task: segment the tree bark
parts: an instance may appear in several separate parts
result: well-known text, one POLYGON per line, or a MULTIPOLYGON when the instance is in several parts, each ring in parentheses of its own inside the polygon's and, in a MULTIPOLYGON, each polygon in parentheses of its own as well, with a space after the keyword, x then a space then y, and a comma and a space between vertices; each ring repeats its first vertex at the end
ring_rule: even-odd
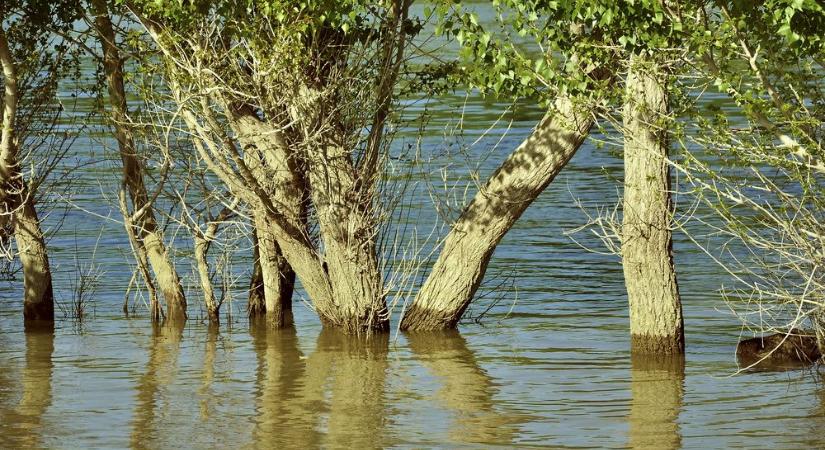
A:
MULTIPOLYGON (((262 194, 267 196, 294 229, 302 231, 306 229, 306 209, 303 199, 303 183, 298 174, 295 158, 291 155, 282 133, 261 120, 246 106, 232 112, 231 105, 225 105, 232 118, 231 124, 244 148, 244 161, 251 175, 263 190, 262 194)), ((249 301, 263 302, 257 306, 250 303, 250 313, 265 314, 269 326, 277 328, 285 326, 290 315, 292 298, 296 274, 288 262, 278 242, 278 230, 265 207, 261 205, 253 210, 255 263, 249 301), (257 283, 259 290, 254 290, 257 283)))
POLYGON ((13 216, 13 222, 15 238, 24 274, 24 319, 27 328, 40 325, 53 326, 54 316, 54 303, 51 272, 44 238, 31 195, 26 193, 23 204, 17 208, 13 216))
POLYGON ((310 191, 316 210, 324 246, 324 267, 331 286, 336 307, 328 318, 347 332, 356 333, 389 330, 389 321, 383 289, 382 275, 379 270, 375 240, 375 233, 371 208, 357 202, 361 198, 356 191, 355 173, 347 150, 331 145, 324 150, 325 158, 313 155, 314 160, 309 162, 310 191))
POLYGON ((255 216, 255 231, 257 238, 258 263, 263 287, 265 311, 266 320, 270 327, 281 328, 287 324, 286 318, 291 316, 290 312, 292 308, 292 298, 295 280, 295 273, 289 265, 281 252, 277 242, 275 233, 268 223, 267 217, 264 213, 260 213, 255 216))
POLYGON ((481 282, 490 259, 497 245, 526 209, 566 165, 582 144, 594 122, 591 109, 574 105, 569 98, 559 98, 532 133, 499 167, 464 210, 445 239, 441 252, 430 274, 410 307, 406 310, 401 323, 401 330, 430 330, 454 328, 470 303, 481 282))
POLYGON ((146 254, 155 276, 157 286, 165 298, 167 309, 166 317, 172 320, 186 319, 186 300, 180 279, 170 259, 163 240, 162 230, 158 226, 143 178, 143 166, 137 155, 133 136, 127 125, 127 111, 123 75, 123 67, 115 41, 115 35, 105 0, 93 0, 92 4, 95 17, 95 23, 103 51, 103 64, 107 79, 112 121, 122 163, 123 183, 126 187, 132 202, 135 229, 137 238, 146 250, 146 254))
POLYGON ((195 261, 208 318, 211 324, 219 325, 220 321, 220 306, 216 300, 207 255, 209 247, 209 242, 202 237, 195 235, 194 240, 194 253, 195 261))
POLYGON ((253 253, 253 269, 250 278, 249 296, 248 298, 247 313, 250 320, 256 320, 260 317, 264 317, 266 312, 264 288, 263 283, 263 275, 260 260, 259 244, 257 236, 257 231, 253 229, 252 235, 253 253))
POLYGON ((43 234, 34 204, 33 193, 29 191, 19 167, 19 144, 15 133, 16 125, 17 104, 19 100, 18 75, 5 33, 0 26, 0 64, 3 70, 4 82, 3 116, 0 146, 0 198, 3 220, 11 220, 24 275, 24 321, 26 328, 41 327, 53 327, 54 317, 54 303, 51 272, 43 234))
POLYGON ((668 110, 667 75, 652 61, 633 56, 626 82, 626 102, 624 110, 624 158, 625 168, 622 237, 622 260, 629 305, 632 351, 643 353, 676 354, 684 352, 683 320, 681 304, 672 253, 672 235, 671 226, 673 207, 670 196, 671 186, 669 166, 667 162, 668 150, 667 130, 668 110))

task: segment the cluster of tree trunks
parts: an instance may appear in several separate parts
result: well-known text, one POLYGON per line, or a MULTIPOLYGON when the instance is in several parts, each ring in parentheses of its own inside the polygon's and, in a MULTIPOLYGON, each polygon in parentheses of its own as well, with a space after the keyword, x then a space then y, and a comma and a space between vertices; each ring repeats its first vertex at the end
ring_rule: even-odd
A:
MULTIPOLYGON (((384 130, 405 45, 404 22, 410 2, 399 2, 391 11, 386 33, 381 37, 381 71, 376 80, 375 109, 363 156, 355 160, 346 140, 343 122, 322 72, 339 63, 323 49, 342 42, 334 33, 314 45, 319 57, 330 59, 297 94, 302 106, 274 114, 205 90, 191 82, 202 73, 170 73, 170 88, 202 159, 235 196, 249 206, 252 218, 255 261, 249 292, 249 315, 266 317, 266 323, 277 328, 289 323, 293 288, 298 278, 324 324, 358 334, 388 331, 389 319, 377 247, 376 194, 384 130), (309 235, 308 208, 319 226, 320 243, 309 235), (219 131, 225 122, 229 130, 219 131)), ((626 80, 624 213, 622 231, 622 253, 630 311, 633 350, 642 353, 681 353, 684 348, 681 306, 672 255, 670 180, 666 118, 668 114, 667 73, 650 60, 633 55, 626 80)), ((528 207, 570 161, 594 125, 595 107, 560 96, 528 138, 506 158, 453 223, 430 274, 401 319, 400 329, 414 331, 455 328, 477 292, 497 245, 528 207)), ((131 203, 124 216, 148 288, 160 290, 166 303, 165 318, 185 320, 187 303, 181 282, 167 250, 147 186, 128 115, 121 59, 106 0, 92 0, 96 31, 102 48, 112 125, 122 163, 122 186, 131 203)), ((4 217, 14 231, 25 275, 25 320, 53 322, 53 298, 48 258, 33 201, 20 172, 13 126, 17 99, 15 67, 4 35, 0 33, 0 57, 3 63, 5 91, 0 179, 4 217)), ((219 306, 212 291, 207 253, 216 229, 209 227, 195 238, 195 257, 210 321, 219 322, 219 306)), ((186 58, 164 45, 162 25, 142 20, 165 56, 179 62, 186 58)), ((154 318, 159 320, 161 307, 153 304, 154 318)))

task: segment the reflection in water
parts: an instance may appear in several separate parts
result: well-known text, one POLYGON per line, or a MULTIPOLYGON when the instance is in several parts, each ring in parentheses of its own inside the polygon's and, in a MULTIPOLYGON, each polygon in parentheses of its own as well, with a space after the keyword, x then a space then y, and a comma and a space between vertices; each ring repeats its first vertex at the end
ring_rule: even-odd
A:
POLYGON ((450 431, 450 439, 456 443, 466 443, 470 442, 505 445, 511 444, 517 432, 517 424, 527 419, 516 414, 502 414, 496 411, 494 397, 497 391, 491 379, 478 365, 473 354, 457 330, 436 333, 411 333, 406 336, 412 351, 416 356, 442 382, 442 387, 437 394, 437 400, 455 416, 450 431))
POLYGON ((52 381, 54 342, 54 333, 49 330, 32 330, 25 333, 26 348, 25 363, 20 378, 20 397, 15 408, 9 401, 12 397, 10 389, 13 384, 8 372, 4 367, 0 376, 0 391, 3 391, 0 398, 0 431, 0 448, 36 448, 43 447, 42 436, 42 416, 52 403, 52 381))
POLYGON ((201 377, 201 386, 197 394, 200 399, 199 408, 201 422, 206 423, 212 417, 214 406, 211 401, 216 397, 213 391, 212 386, 214 379, 215 360, 219 330, 218 326, 210 322, 207 329, 207 336, 206 345, 204 351, 203 365, 201 377))
POLYGON ((661 357, 632 354, 631 385, 632 396, 629 423, 630 427, 629 434, 630 447, 636 449, 681 449, 681 433, 677 420, 683 405, 684 383, 684 355, 661 357))
POLYGON ((169 411, 169 392, 167 392, 175 378, 177 369, 179 349, 184 327, 183 323, 168 321, 162 324, 153 324, 152 340, 149 345, 149 356, 145 373, 137 380, 135 410, 132 424, 131 443, 132 448, 155 448, 159 446, 157 441, 161 436, 159 430, 165 429, 162 422, 164 418, 175 411, 169 411))
POLYGON ((344 335, 337 331, 325 329, 319 335, 315 353, 310 357, 309 364, 310 371, 317 366, 329 368, 333 376, 330 409, 327 427, 327 446, 333 445, 348 448, 372 448, 387 447, 391 445, 384 433, 384 427, 387 414, 385 407, 385 386, 388 367, 388 355, 389 334, 378 334, 367 339, 344 335))
POLYGON ((300 391, 306 371, 301 353, 298 346, 298 340, 295 327, 291 324, 281 329, 274 329, 268 326, 265 319, 260 319, 249 325, 258 362, 256 374, 256 383, 257 387, 255 428, 253 434, 255 446, 261 448, 273 448, 288 444, 306 448, 317 447, 318 434, 314 428, 312 411, 308 409, 302 400, 300 391))
POLYGON ((322 330, 317 340, 315 351, 306 359, 299 350, 295 329, 291 326, 281 330, 268 328, 264 323, 251 328, 259 365, 257 375, 258 391, 256 428, 254 432, 255 446, 262 448, 316 448, 320 446, 340 448, 374 448, 388 445, 383 430, 386 415, 384 393, 387 369, 388 336, 381 336, 365 339, 341 334, 333 330, 322 330))

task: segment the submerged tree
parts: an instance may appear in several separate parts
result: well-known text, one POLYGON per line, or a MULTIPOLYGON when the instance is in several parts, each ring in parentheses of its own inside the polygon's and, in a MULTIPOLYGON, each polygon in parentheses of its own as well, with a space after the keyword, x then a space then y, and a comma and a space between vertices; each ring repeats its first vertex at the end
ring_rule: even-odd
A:
MULTIPOLYGON (((312 3, 297 7, 261 2, 242 7, 232 4, 140 3, 133 9, 162 55, 161 69, 181 127, 188 134, 199 159, 235 197, 248 206, 254 221, 258 264, 251 299, 263 299, 271 323, 280 327, 291 291, 290 270, 294 270, 323 322, 354 332, 387 329, 389 316, 378 248, 380 223, 386 217, 380 184, 389 138, 384 126, 391 116, 394 94, 405 80, 400 78, 410 37, 421 29, 408 15, 409 2, 399 1, 374 5, 351 1, 332 6, 312 3)), ((527 208, 565 166, 584 141, 598 114, 613 101, 623 98, 616 86, 616 62, 658 48, 671 28, 662 23, 659 9, 650 4, 626 12, 619 6, 598 10, 583 10, 576 2, 527 7, 520 2, 503 2, 501 18, 514 35, 529 33, 542 51, 534 55, 511 44, 509 33, 495 38, 480 25, 477 16, 457 5, 439 4, 437 11, 448 34, 462 44, 463 66, 448 65, 446 85, 476 88, 491 94, 530 98, 548 107, 548 112, 532 134, 504 161, 452 225, 433 268, 399 325, 406 330, 454 328, 476 293, 496 246, 527 208)), ((675 290, 668 230, 660 247, 641 246, 639 265, 664 260, 675 290)), ((667 227, 669 204, 665 172, 659 185, 641 187, 637 201, 659 196, 662 209, 657 217, 667 227)), ((681 349, 681 311, 676 316, 659 319, 674 322, 667 332, 677 337, 673 348, 681 349)), ((665 168, 663 155, 654 155, 657 168, 665 168)), ((663 301, 680 308, 677 291, 674 298, 663 301)), ((645 180, 650 172, 631 174, 645 180)))
MULTIPOLYGON (((164 242, 162 229, 156 219, 154 202, 158 197, 149 192, 144 181, 144 163, 139 156, 126 103, 126 93, 123 76, 123 62, 106 0, 91 0, 91 10, 94 17, 94 26, 103 52, 102 63, 106 78, 111 114, 112 127, 117 140, 122 166, 122 189, 127 192, 132 206, 123 210, 127 231, 133 243, 137 261, 145 278, 149 270, 146 263, 150 264, 155 281, 147 277, 145 281, 150 292, 158 288, 166 300, 166 317, 175 320, 186 319, 186 301, 180 279, 172 262, 164 242)), ((160 320, 163 313, 152 292, 151 316, 153 320, 160 320)))
POLYGON ((44 235, 35 205, 38 187, 64 152, 65 134, 57 132, 56 125, 62 111, 56 100, 58 81, 74 67, 67 47, 51 33, 54 28, 69 28, 75 17, 74 8, 64 2, 26 1, 22 2, 4 1, 0 8, 0 63, 3 69, 2 136, 0 143, 0 224, 2 228, 4 245, 12 233, 16 242, 15 254, 20 258, 24 280, 23 311, 26 324, 53 326, 54 314, 54 297, 50 265, 44 235))
POLYGON ((671 252, 671 212, 666 134, 659 123, 650 123, 648 117, 662 118, 650 109, 668 111, 667 78, 656 60, 646 57, 668 47, 674 34, 678 34, 678 25, 665 20, 662 5, 656 1, 592 5, 579 2, 558 2, 534 4, 518 1, 497 2, 499 26, 511 32, 499 37, 479 25, 478 16, 455 5, 439 10, 450 34, 462 45, 464 60, 459 72, 461 79, 472 80, 469 86, 491 95, 530 99, 549 106, 547 115, 514 153, 497 169, 454 223, 431 274, 403 319, 402 329, 433 329, 454 327, 474 297, 495 247, 521 214, 565 166, 584 141, 599 115, 612 123, 611 106, 625 104, 626 171, 625 224, 621 239, 631 311, 631 330, 637 350, 666 353, 683 351, 681 307, 671 252), (540 51, 525 50, 514 42, 533 41, 540 51), (622 95, 621 72, 629 70, 624 85, 628 95, 622 95))
POLYGON ((379 178, 385 155, 385 129, 408 37, 418 29, 407 17, 408 0, 374 4, 347 1, 336 5, 308 3, 300 7, 263 2, 239 6, 233 2, 180 6, 176 2, 139 4, 134 9, 161 52, 164 61, 162 71, 181 120, 201 161, 231 193, 249 207, 254 220, 267 316, 273 325, 282 326, 291 288, 280 254, 296 273, 322 321, 355 332, 387 329, 389 317, 377 252, 378 224, 382 217, 379 178))

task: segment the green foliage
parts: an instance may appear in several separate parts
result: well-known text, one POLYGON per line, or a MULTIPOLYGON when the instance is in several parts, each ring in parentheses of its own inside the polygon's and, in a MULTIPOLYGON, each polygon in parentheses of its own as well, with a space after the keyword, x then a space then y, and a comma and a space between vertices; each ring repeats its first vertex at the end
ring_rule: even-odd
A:
POLYGON ((436 32, 459 44, 461 63, 453 78, 485 93, 506 96, 535 97, 546 104, 559 92, 602 96, 616 91, 597 81, 604 78, 604 70, 615 70, 617 63, 631 53, 652 52, 678 45, 682 39, 683 24, 667 13, 659 1, 540 1, 494 0, 495 17, 492 23, 482 23, 477 13, 459 2, 445 1, 436 3, 425 11, 425 15, 432 14, 437 22, 436 32))
POLYGON ((275 26, 287 26, 296 33, 310 34, 321 29, 338 30, 346 34, 356 32, 369 26, 371 16, 381 15, 392 5, 391 1, 368 2, 352 0, 287 1, 273 0, 222 1, 204 0, 182 1, 176 0, 137 0, 127 4, 136 8, 140 13, 163 21, 169 25, 181 30, 188 26, 197 26, 204 18, 215 17, 237 24, 239 32, 250 31, 255 27, 242 27, 246 23, 252 25, 261 21, 270 21, 275 26))

